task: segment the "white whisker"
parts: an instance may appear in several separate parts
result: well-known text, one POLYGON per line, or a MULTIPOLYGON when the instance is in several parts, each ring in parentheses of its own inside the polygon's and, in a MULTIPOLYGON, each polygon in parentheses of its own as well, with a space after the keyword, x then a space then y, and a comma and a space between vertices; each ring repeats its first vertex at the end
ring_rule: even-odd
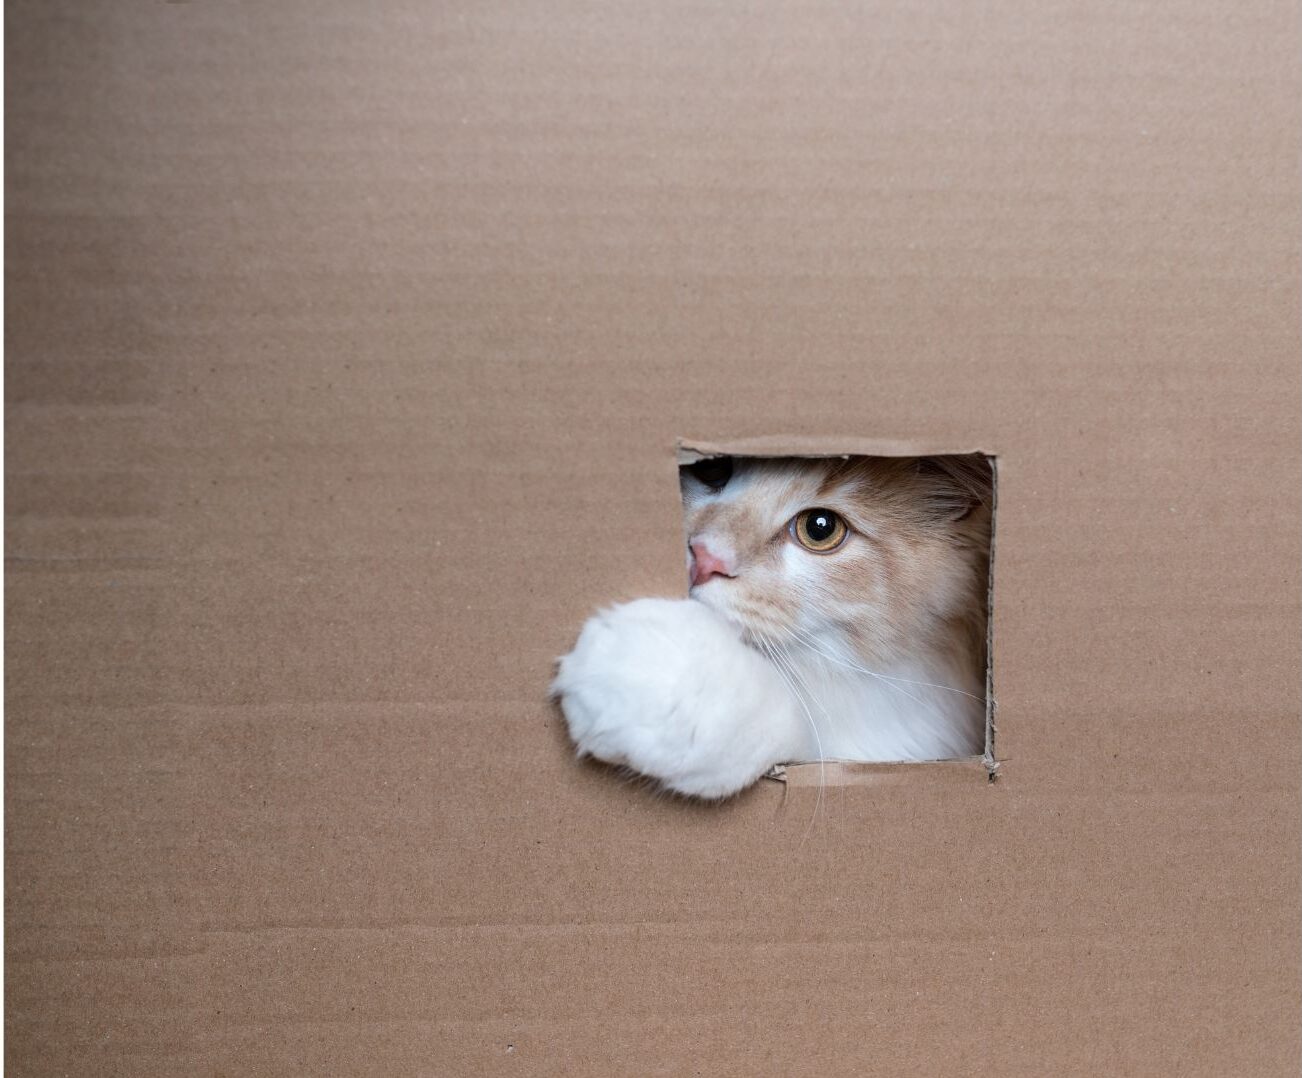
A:
POLYGON ((803 638, 788 630, 793 640, 827 660, 847 668, 882 680, 886 687, 893 690, 922 707, 926 708, 927 704, 920 698, 897 685, 893 684, 884 676, 852 662, 845 661, 819 647, 808 639, 803 638))
POLYGON ((817 818, 824 794, 826 767, 821 740, 817 725, 803 695, 785 669, 779 656, 777 645, 764 635, 757 633, 756 638, 764 652, 768 656, 779 676, 788 687, 804 712, 814 737, 819 759, 820 773, 820 781, 813 813, 802 840, 802 844, 808 837, 817 818))
POLYGON ((956 693, 984 703, 985 697, 953 686, 883 674, 853 662, 844 660, 817 647, 812 636, 807 631, 797 628, 788 632, 799 633, 798 641, 831 661, 888 682, 898 682, 956 693))
MULTIPOLYGON (((858 664, 843 660, 818 646, 816 640, 806 631, 798 628, 790 629, 784 630, 793 641, 802 645, 829 661, 880 680, 886 688, 891 689, 913 702, 924 711, 936 718, 942 718, 942 712, 936 704, 929 702, 893 683, 896 680, 908 681, 909 679, 895 679, 878 673, 858 664)), ((934 686, 940 689, 944 686, 934 686)), ((931 683, 918 683, 926 685, 931 683)))

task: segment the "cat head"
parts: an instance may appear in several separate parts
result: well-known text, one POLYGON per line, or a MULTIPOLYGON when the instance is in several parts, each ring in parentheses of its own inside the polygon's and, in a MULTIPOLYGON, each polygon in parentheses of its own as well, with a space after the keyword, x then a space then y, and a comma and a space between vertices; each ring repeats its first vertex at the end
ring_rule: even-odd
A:
POLYGON ((691 596, 728 617, 752 641, 788 647, 810 638, 866 660, 888 662, 915 654, 919 649, 951 646, 960 636, 976 648, 984 638, 993 475, 987 457, 973 455, 923 458, 860 457, 821 459, 712 458, 681 468, 691 596))

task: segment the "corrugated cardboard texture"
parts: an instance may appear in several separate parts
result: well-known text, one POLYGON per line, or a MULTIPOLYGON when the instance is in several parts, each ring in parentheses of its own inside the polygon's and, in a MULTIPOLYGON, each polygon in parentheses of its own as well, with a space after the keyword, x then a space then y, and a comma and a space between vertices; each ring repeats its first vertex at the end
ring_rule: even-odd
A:
POLYGON ((1295 1074, 1299 1066, 1299 912, 1299 22, 1296 4, 871 3, 860 8, 661 4, 19 3, 8 4, 7 1057, 14 1074, 1295 1074), (1002 778, 942 764, 826 791, 768 782, 721 808, 662 800, 573 759, 544 693, 552 663, 596 604, 682 590, 676 442, 782 436, 980 446, 1001 456, 995 655, 1002 778))

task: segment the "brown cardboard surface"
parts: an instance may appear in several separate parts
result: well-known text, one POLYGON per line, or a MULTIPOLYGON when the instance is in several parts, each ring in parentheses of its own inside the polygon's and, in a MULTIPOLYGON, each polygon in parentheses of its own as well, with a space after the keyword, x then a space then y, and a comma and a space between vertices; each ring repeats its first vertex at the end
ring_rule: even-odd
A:
POLYGON ((664 5, 33 3, 7 5, 6 1061, 14 1074, 1296 1074, 1299 1066, 1299 128, 1298 6, 1073 4, 664 5), (997 451, 1000 489, 995 637, 1001 779, 985 782, 978 765, 925 765, 829 790, 767 782, 720 808, 661 799, 573 759, 545 694, 552 663, 597 604, 681 590, 678 441, 844 437, 997 451))

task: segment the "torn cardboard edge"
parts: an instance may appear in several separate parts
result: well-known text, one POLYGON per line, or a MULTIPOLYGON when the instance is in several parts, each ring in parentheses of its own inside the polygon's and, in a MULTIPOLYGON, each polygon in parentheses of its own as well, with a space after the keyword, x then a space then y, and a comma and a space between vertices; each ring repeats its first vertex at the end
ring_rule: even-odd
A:
POLYGON ((971 756, 962 758, 925 761, 871 762, 827 761, 777 765, 761 777, 793 787, 876 786, 890 785, 911 781, 919 767, 927 767, 967 784, 979 776, 993 782, 998 770, 998 763, 992 769, 988 767, 984 756, 971 756))
POLYGON ((891 763, 856 763, 837 761, 807 762, 778 765, 762 777, 792 785, 870 785, 890 781, 882 776, 921 766, 978 764, 989 782, 997 780, 1001 763, 995 756, 995 703, 993 669, 994 582, 998 500, 999 454, 987 448, 919 440, 792 435, 756 437, 716 442, 703 439, 678 439, 677 458, 680 466, 719 456, 820 458, 861 456, 876 457, 917 457, 979 454, 988 459, 991 470, 991 519, 987 590, 986 730, 983 755, 952 760, 914 761, 891 763))
POLYGON ((680 439, 676 445, 680 465, 691 464, 703 459, 722 456, 779 457, 803 457, 814 458, 863 456, 892 457, 913 457, 981 454, 991 459, 993 469, 997 454, 990 449, 965 445, 949 445, 932 441, 791 435, 787 436, 767 436, 717 442, 701 439, 680 439))

